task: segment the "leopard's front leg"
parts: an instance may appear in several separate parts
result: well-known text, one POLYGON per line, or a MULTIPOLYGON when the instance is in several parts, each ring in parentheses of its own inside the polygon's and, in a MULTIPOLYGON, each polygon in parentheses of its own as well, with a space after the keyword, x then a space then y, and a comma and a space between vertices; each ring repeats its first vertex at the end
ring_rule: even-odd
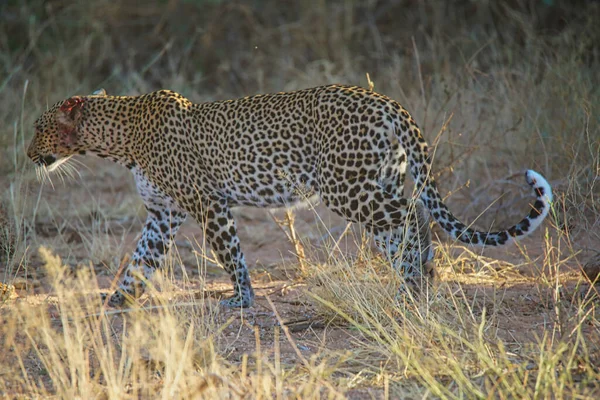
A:
MULTIPOLYGON (((145 204, 148 215, 141 235, 131 260, 126 269, 116 292, 111 295, 107 305, 115 307, 121 306, 128 300, 132 300, 138 297, 144 292, 146 283, 152 276, 155 270, 161 267, 166 255, 175 239, 176 234, 180 227, 186 219, 187 213, 179 209, 173 200, 145 178, 144 174, 134 171, 138 190, 145 204)), ((106 295, 102 295, 104 303, 106 295)))
POLYGON ((146 282, 150 280, 155 270, 162 266, 166 254, 174 241, 175 235, 180 226, 186 218, 186 214, 178 211, 149 209, 149 214, 141 236, 131 260, 126 269, 116 292, 109 297, 108 305, 115 307, 123 306, 127 299, 131 300, 140 296, 145 290, 146 282))

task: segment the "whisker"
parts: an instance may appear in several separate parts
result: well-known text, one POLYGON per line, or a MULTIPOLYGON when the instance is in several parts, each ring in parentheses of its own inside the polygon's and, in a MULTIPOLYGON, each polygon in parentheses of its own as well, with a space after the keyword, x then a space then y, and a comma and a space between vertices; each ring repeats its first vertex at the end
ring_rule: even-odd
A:
POLYGON ((47 180, 44 167, 40 166, 38 170, 40 179, 42 184, 42 185, 46 184, 47 180))
POLYGON ((49 172, 47 168, 45 166, 44 168, 44 172, 47 180, 51 186, 54 191, 55 188, 49 172))
POLYGON ((68 181, 72 181, 73 179, 72 171, 66 166, 68 165, 64 165, 64 166, 60 168, 62 168, 62 172, 67 180, 68 181))
POLYGON ((63 164, 69 160, 72 156, 68 156, 63 158, 62 158, 54 162, 48 169, 49 172, 53 172, 63 164))
POLYGON ((76 173, 81 180, 81 175, 78 169, 71 163, 65 163, 64 167, 68 174, 74 182, 76 179, 75 180, 75 175, 76 173))
POLYGON ((64 177, 62 169, 62 168, 60 165, 56 167, 54 171, 55 171, 55 175, 56 174, 63 185, 65 184, 64 177))
POLYGON ((67 182, 71 181, 71 183, 74 179, 73 178, 72 172, 69 168, 69 165, 65 163, 62 167, 62 171, 65 177, 67 182))
POLYGON ((51 177, 51 173, 57 176, 60 181, 63 185, 70 181, 75 181, 77 177, 81 179, 81 174, 77 166, 81 166, 87 169, 91 172, 93 172, 90 168, 80 161, 69 156, 58 160, 48 167, 44 165, 40 165, 36 166, 35 171, 37 181, 43 185, 49 183, 54 190, 54 184, 51 177))
MULTIPOLYGON (((71 160, 73 164, 77 164, 77 165, 82 167, 88 170, 88 171, 93 173, 92 169, 87 165, 83 163, 83 162, 76 158, 74 158, 71 160)), ((80 176, 79 170, 78 173, 80 176)))

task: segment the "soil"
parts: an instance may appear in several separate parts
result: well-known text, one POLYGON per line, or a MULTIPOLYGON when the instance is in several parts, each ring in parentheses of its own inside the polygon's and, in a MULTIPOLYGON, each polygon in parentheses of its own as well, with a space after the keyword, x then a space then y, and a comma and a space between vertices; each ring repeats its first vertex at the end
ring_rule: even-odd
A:
MULTIPOLYGON (((280 357, 282 365, 293 366, 301 362, 299 354, 306 358, 332 351, 340 357, 355 348, 361 337, 347 325, 325 320, 303 294, 308 285, 299 270, 293 246, 273 217, 282 218, 285 211, 245 208, 234 210, 243 250, 250 269, 257 296, 255 307, 244 311, 222 309, 218 318, 223 323, 233 317, 233 321, 225 328, 220 345, 226 359, 231 362, 240 362, 243 354, 256 352, 258 338, 263 352, 273 352, 276 327, 286 326, 292 341, 285 339, 285 332, 280 331, 280 357)), ((71 265, 74 272, 91 264, 95 271, 100 289, 108 290, 114 278, 108 266, 115 270, 115 260, 107 257, 90 261, 85 243, 94 232, 103 232, 117 244, 117 254, 108 252, 120 261, 132 251, 143 224, 144 211, 137 197, 132 180, 125 171, 100 161, 84 160, 89 169, 81 170, 81 179, 63 184, 54 182, 54 190, 48 184, 43 190, 43 198, 49 212, 41 212, 33 225, 37 244, 46 244, 71 265)), ((477 274, 463 274, 438 264, 439 278, 452 286, 462 285, 467 301, 481 300, 489 314, 501 308, 497 316, 498 337, 504 340, 509 351, 518 351, 523 343, 538 341, 556 318, 551 294, 535 278, 541 272, 517 266, 525 263, 527 257, 533 259, 544 256, 544 228, 521 242, 522 252, 516 247, 476 250, 476 254, 514 264, 510 272, 499 270, 497 277, 492 276, 488 281, 473 279, 477 274)), ((161 293, 174 301, 188 297, 191 290, 197 297, 206 297, 215 302, 232 293, 228 277, 220 267, 207 263, 203 291, 201 283, 203 278, 197 267, 197 252, 202 253, 202 230, 192 221, 187 221, 176 238, 178 260, 170 272, 177 290, 161 293)), ((305 245, 308 259, 312 262, 325 261, 328 245, 338 240, 341 252, 351 257, 357 254, 360 231, 354 226, 340 239, 347 223, 320 204, 314 210, 305 208, 295 210, 295 229, 305 245)), ((53 292, 39 256, 33 246, 29 251, 29 268, 14 273, 11 280, 15 288, 11 301, 43 304, 53 292)), ((563 301, 575 303, 588 290, 599 290, 581 282, 579 262, 573 259, 560 267, 563 301)), ((381 397, 382 389, 364 387, 347 393, 352 398, 381 397)), ((449 247, 453 254, 461 256, 463 247, 449 247)), ((0 275, 5 278, 8 272, 3 264, 0 275)), ((142 303, 150 301, 147 295, 142 298, 142 303)), ((51 314, 57 312, 53 306, 49 305, 51 314)), ((29 197, 38 196, 33 190, 29 197)))

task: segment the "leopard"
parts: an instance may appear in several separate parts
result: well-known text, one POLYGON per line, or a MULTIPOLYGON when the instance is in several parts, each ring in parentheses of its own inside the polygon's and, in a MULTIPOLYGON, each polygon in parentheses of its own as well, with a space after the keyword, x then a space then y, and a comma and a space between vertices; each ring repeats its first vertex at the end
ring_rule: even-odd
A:
POLYGON ((432 153, 418 125, 405 108, 389 97, 359 86, 334 84, 293 91, 254 95, 236 99, 196 103, 173 91, 165 90, 134 96, 111 96, 101 89, 90 95, 72 96, 51 106, 34 123, 35 132, 26 153, 39 169, 51 173, 75 155, 94 155, 118 163, 131 171, 147 213, 141 235, 116 288, 102 297, 110 307, 121 307, 139 298, 155 272, 160 269, 181 225, 189 215, 202 227, 205 241, 229 276, 233 286, 233 295, 220 303, 228 308, 249 308, 254 304, 255 295, 232 211, 234 207, 286 207, 303 201, 309 196, 316 196, 332 212, 364 228, 400 279, 400 290, 415 291, 433 279, 433 250, 430 226, 435 222, 454 240, 471 246, 502 246, 521 239, 537 229, 549 213, 552 202, 552 190, 546 179, 535 170, 525 170, 525 180, 534 191, 527 215, 510 228, 499 231, 478 231, 460 221, 449 209, 440 195, 432 171, 432 153), (413 193, 405 195, 404 187, 407 169, 414 183, 413 193))

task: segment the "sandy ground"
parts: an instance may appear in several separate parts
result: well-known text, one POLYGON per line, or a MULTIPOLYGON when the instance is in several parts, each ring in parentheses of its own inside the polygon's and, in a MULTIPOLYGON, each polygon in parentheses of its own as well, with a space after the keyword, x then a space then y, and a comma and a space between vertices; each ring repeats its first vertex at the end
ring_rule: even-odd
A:
MULTIPOLYGON (((217 319, 223 323, 233 317, 233 321, 225 328, 220 343, 225 358, 231 362, 240 362, 243 354, 256 352, 258 337, 263 352, 274 352, 275 326, 286 325, 293 340, 281 340, 280 357, 282 365, 294 365, 300 362, 300 354, 306 358, 316 354, 335 354, 340 357, 356 348, 356 342, 362 340, 349 326, 324 319, 303 293, 307 288, 307 280, 300 277, 294 248, 274 218, 283 218, 285 211, 245 208, 234 210, 243 249, 250 269, 257 295, 256 306, 246 311, 221 309, 217 319), (266 296, 270 299, 278 313, 278 318, 266 296)), ((42 206, 34 226, 36 244, 49 246, 71 266, 74 274, 79 269, 93 267, 101 289, 108 290, 114 277, 108 266, 113 268, 134 248, 145 214, 136 194, 132 180, 125 171, 103 162, 85 160, 90 167, 81 171, 82 179, 64 184, 55 181, 54 188, 44 187, 42 206), (90 261, 90 249, 94 249, 94 259, 90 261)), ((463 274, 437 262, 441 279, 456 287, 461 284, 467 301, 479 304, 475 312, 497 313, 497 336, 505 341, 508 350, 518 352, 523 343, 539 340, 556 317, 546 291, 540 289, 533 278, 542 272, 519 266, 527 259, 515 245, 505 248, 476 250, 476 254, 512 263, 511 271, 502 271, 502 263, 497 264, 498 275, 487 273, 478 280, 470 262, 465 262, 463 274)), ((172 301, 189 298, 190 291, 215 303, 221 298, 232 294, 228 277, 219 266, 208 263, 205 273, 198 270, 197 255, 202 252, 202 231, 194 221, 187 221, 177 238, 177 254, 169 274, 174 280, 176 290, 162 293, 172 301)), ((341 252, 348 257, 356 257, 360 232, 354 226, 340 239, 346 228, 345 220, 327 211, 322 204, 313 209, 297 209, 295 227, 306 248, 310 262, 323 261, 332 242, 338 242, 341 252)), ((43 304, 52 296, 53 290, 34 246, 28 251, 29 267, 13 274, 17 289, 14 300, 43 304)), ((574 259, 561 265, 561 279, 565 281, 564 301, 575 301, 590 285, 576 286, 579 276, 579 263, 574 259)), ((543 257, 544 252, 544 228, 521 243, 529 258, 543 257)), ((379 396, 382 390, 366 388, 348 394, 354 398, 379 396)), ((462 246, 448 250, 462 258, 462 246)), ((49 301, 48 306, 52 316, 56 314, 55 306, 49 301)), ((38 185, 31 183, 31 193, 36 193, 38 185)), ((3 265, 0 276, 8 276, 3 265)), ((118 317, 114 322, 117 329, 120 323, 118 317)), ((148 304, 147 294, 141 301, 148 304)))

